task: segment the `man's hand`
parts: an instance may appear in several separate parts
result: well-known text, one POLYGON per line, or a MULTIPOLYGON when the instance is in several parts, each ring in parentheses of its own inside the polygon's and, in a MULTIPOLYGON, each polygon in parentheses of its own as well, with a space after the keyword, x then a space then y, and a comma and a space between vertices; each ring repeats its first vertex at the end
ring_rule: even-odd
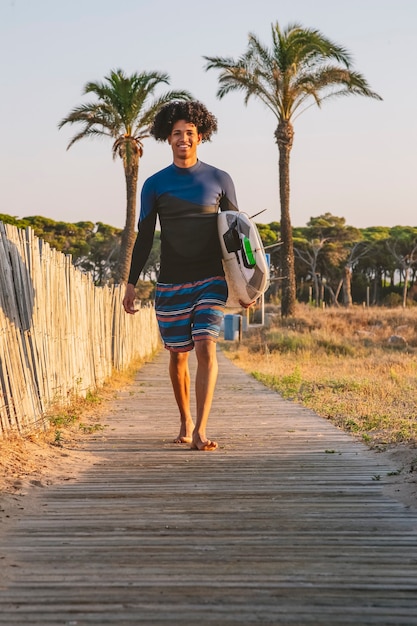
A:
POLYGON ((125 312, 129 314, 134 314, 139 310, 134 308, 134 303, 136 299, 136 295, 135 288, 133 284, 127 283, 125 293, 123 301, 123 305, 125 312))

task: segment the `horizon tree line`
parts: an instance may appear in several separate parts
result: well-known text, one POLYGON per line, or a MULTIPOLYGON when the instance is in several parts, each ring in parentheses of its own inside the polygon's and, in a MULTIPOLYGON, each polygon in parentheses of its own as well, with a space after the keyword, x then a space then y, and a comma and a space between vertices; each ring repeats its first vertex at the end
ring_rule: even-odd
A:
MULTIPOLYGON (((323 302, 333 306, 349 306, 366 302, 371 305, 388 304, 406 306, 417 300, 417 227, 407 226, 357 228, 347 225, 345 218, 328 213, 311 218, 305 226, 292 228, 295 256, 296 300, 308 302, 316 306, 321 306, 323 302)), ((99 286, 118 283, 118 262, 123 230, 100 222, 81 221, 74 224, 39 216, 29 216, 21 219, 5 214, 0 214, 0 221, 14 225, 19 228, 31 228, 35 234, 63 253, 71 255, 73 264, 81 270, 90 273, 95 284, 99 286)), ((144 300, 151 298, 159 267, 160 233, 156 231, 152 250, 138 285, 138 297, 144 300)), ((276 302, 282 302, 282 278, 283 270, 279 248, 270 247, 272 283, 266 298, 276 302)), ((271 246, 281 239, 281 226, 278 221, 267 224, 258 224, 259 233, 265 246, 271 246)))

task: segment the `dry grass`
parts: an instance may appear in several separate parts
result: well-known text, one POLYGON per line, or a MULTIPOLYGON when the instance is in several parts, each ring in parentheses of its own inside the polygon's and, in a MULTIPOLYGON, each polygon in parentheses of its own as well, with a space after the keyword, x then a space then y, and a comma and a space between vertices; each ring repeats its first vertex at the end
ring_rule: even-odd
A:
POLYGON ((244 334, 242 344, 226 342, 222 344, 225 352, 237 365, 285 397, 301 403, 334 422, 338 426, 360 437, 372 447, 383 447, 387 444, 403 442, 417 444, 417 309, 367 309, 361 308, 320 310, 300 305, 294 318, 282 320, 272 307, 266 311, 267 327, 251 328, 244 334))

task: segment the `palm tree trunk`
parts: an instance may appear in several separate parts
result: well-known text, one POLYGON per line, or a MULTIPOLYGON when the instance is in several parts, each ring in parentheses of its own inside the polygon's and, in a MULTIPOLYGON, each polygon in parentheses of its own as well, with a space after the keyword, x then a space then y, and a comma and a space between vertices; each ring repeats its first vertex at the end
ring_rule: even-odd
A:
POLYGON ((117 276, 119 282, 127 282, 130 268, 131 258, 133 248, 135 240, 137 190, 139 163, 139 159, 138 155, 132 155, 129 161, 124 161, 124 165, 126 185, 126 219, 124 228, 121 239, 121 246, 118 265, 117 276))
POLYGON ((281 120, 278 125, 275 135, 279 151, 279 175, 281 218, 281 236, 283 243, 281 250, 281 259, 283 275, 282 288, 281 313, 282 317, 286 317, 294 315, 295 311, 296 291, 295 270, 293 240, 290 213, 290 154, 293 142, 294 129, 290 122, 281 120))

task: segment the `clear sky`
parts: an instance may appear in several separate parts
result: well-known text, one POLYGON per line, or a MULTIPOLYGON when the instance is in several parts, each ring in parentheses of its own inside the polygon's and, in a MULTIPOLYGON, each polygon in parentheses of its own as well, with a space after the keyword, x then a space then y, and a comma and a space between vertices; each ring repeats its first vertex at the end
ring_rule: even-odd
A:
MULTIPOLYGON (((416 68, 417 0, 196 0, 190 4, 165 0, 0 0, 1 126, 0 167, 0 212, 22 217, 36 214, 69 222, 88 220, 123 227, 125 214, 125 189, 121 161, 112 161, 110 140, 83 140, 66 152, 67 142, 78 129, 74 126, 58 131, 57 124, 75 106, 86 100, 81 91, 87 81, 101 81, 111 69, 121 68, 127 73, 156 70, 170 74, 170 88, 188 90, 218 117, 219 130, 211 142, 200 146, 199 158, 229 172, 235 183, 240 209, 250 214, 267 209, 258 219, 265 223, 280 219, 278 192, 278 150, 274 141, 275 117, 255 99, 245 108, 241 93, 230 94, 220 101, 216 97, 218 71, 204 72, 204 56, 239 56, 246 50, 248 32, 253 32, 268 46, 271 40, 271 23, 278 21, 282 27, 295 22, 315 28, 353 53, 354 67, 365 75, 372 89, 383 97, 383 102, 356 96, 327 102, 321 109, 311 108, 295 121, 295 135, 291 166, 291 210, 293 226, 304 226, 310 218, 328 212, 346 219, 348 225, 360 227, 372 226, 417 225, 417 91, 416 68)), ((172 162, 170 148, 149 138, 140 164, 139 187, 149 175, 172 162)))

